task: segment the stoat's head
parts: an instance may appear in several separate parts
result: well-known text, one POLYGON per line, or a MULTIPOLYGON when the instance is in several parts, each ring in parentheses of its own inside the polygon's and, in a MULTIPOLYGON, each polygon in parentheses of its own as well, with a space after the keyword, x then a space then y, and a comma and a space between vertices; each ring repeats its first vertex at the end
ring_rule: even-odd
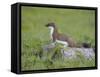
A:
POLYGON ((48 23, 46 26, 46 27, 51 28, 55 28, 55 26, 56 28, 55 23, 48 23))
POLYGON ((57 34, 57 29, 55 25, 55 23, 49 23, 45 26, 48 27, 50 29, 50 33, 51 37, 52 35, 54 32, 54 30, 57 34))

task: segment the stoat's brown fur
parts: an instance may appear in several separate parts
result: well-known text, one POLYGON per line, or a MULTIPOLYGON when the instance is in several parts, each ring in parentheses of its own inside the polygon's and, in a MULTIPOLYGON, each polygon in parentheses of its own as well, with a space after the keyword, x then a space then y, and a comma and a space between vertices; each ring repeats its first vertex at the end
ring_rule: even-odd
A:
POLYGON ((70 37, 63 34, 61 34, 59 33, 55 24, 56 23, 49 23, 45 26, 48 27, 52 27, 54 30, 52 34, 52 39, 54 43, 56 40, 62 41, 68 43, 68 46, 71 47, 76 47, 77 46, 75 41, 70 37))

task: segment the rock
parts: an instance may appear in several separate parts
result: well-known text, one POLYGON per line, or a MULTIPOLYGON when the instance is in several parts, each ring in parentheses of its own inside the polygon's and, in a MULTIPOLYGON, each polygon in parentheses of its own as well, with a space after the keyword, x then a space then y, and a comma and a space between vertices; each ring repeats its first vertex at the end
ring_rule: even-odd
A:
POLYGON ((61 52, 64 58, 70 58, 68 59, 76 58, 76 55, 73 49, 72 48, 67 50, 62 49, 61 52))
POLYGON ((63 52, 63 56, 69 58, 76 58, 77 57, 77 53, 79 53, 85 57, 83 58, 90 59, 91 59, 95 57, 95 54, 93 48, 69 48, 68 50, 64 50, 63 52))
MULTIPOLYGON (((71 59, 76 58, 78 57, 77 53, 81 54, 84 58, 91 60, 91 59, 95 58, 95 53, 93 48, 69 48, 69 47, 65 49, 63 48, 62 47, 60 51, 62 55, 62 57, 71 59)), ((46 45, 42 47, 43 49, 43 51, 47 52, 55 48, 55 46, 51 44, 47 45, 46 45)))

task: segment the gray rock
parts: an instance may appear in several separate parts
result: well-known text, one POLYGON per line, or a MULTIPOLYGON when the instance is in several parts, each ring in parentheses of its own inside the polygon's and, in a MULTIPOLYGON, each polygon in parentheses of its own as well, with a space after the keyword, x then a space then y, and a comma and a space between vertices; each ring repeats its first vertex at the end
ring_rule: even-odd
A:
POLYGON ((61 49, 61 52, 64 58, 70 58, 68 59, 76 58, 76 55, 73 49, 72 48, 67 50, 61 49))
POLYGON ((91 60, 95 57, 95 54, 93 48, 69 48, 68 50, 64 50, 63 52, 63 56, 67 58, 76 58, 77 57, 77 53, 81 53, 79 54, 83 55, 84 58, 91 60))
MULTIPOLYGON (((77 53, 79 53, 83 55, 84 57, 85 58, 90 60, 95 57, 95 53, 93 49, 94 48, 69 48, 69 47, 65 49, 63 48, 60 50, 63 57, 65 58, 74 59, 72 58, 77 58, 77 53)), ((46 52, 50 51, 50 50, 55 48, 55 46, 51 44, 47 45, 46 45, 42 47, 44 52, 46 52)))

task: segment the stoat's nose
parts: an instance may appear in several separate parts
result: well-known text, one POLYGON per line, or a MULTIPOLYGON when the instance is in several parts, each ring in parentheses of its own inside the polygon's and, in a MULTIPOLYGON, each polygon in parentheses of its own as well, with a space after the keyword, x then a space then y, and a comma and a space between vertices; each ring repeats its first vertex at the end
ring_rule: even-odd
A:
POLYGON ((48 24, 44 25, 47 27, 48 27, 48 24))

